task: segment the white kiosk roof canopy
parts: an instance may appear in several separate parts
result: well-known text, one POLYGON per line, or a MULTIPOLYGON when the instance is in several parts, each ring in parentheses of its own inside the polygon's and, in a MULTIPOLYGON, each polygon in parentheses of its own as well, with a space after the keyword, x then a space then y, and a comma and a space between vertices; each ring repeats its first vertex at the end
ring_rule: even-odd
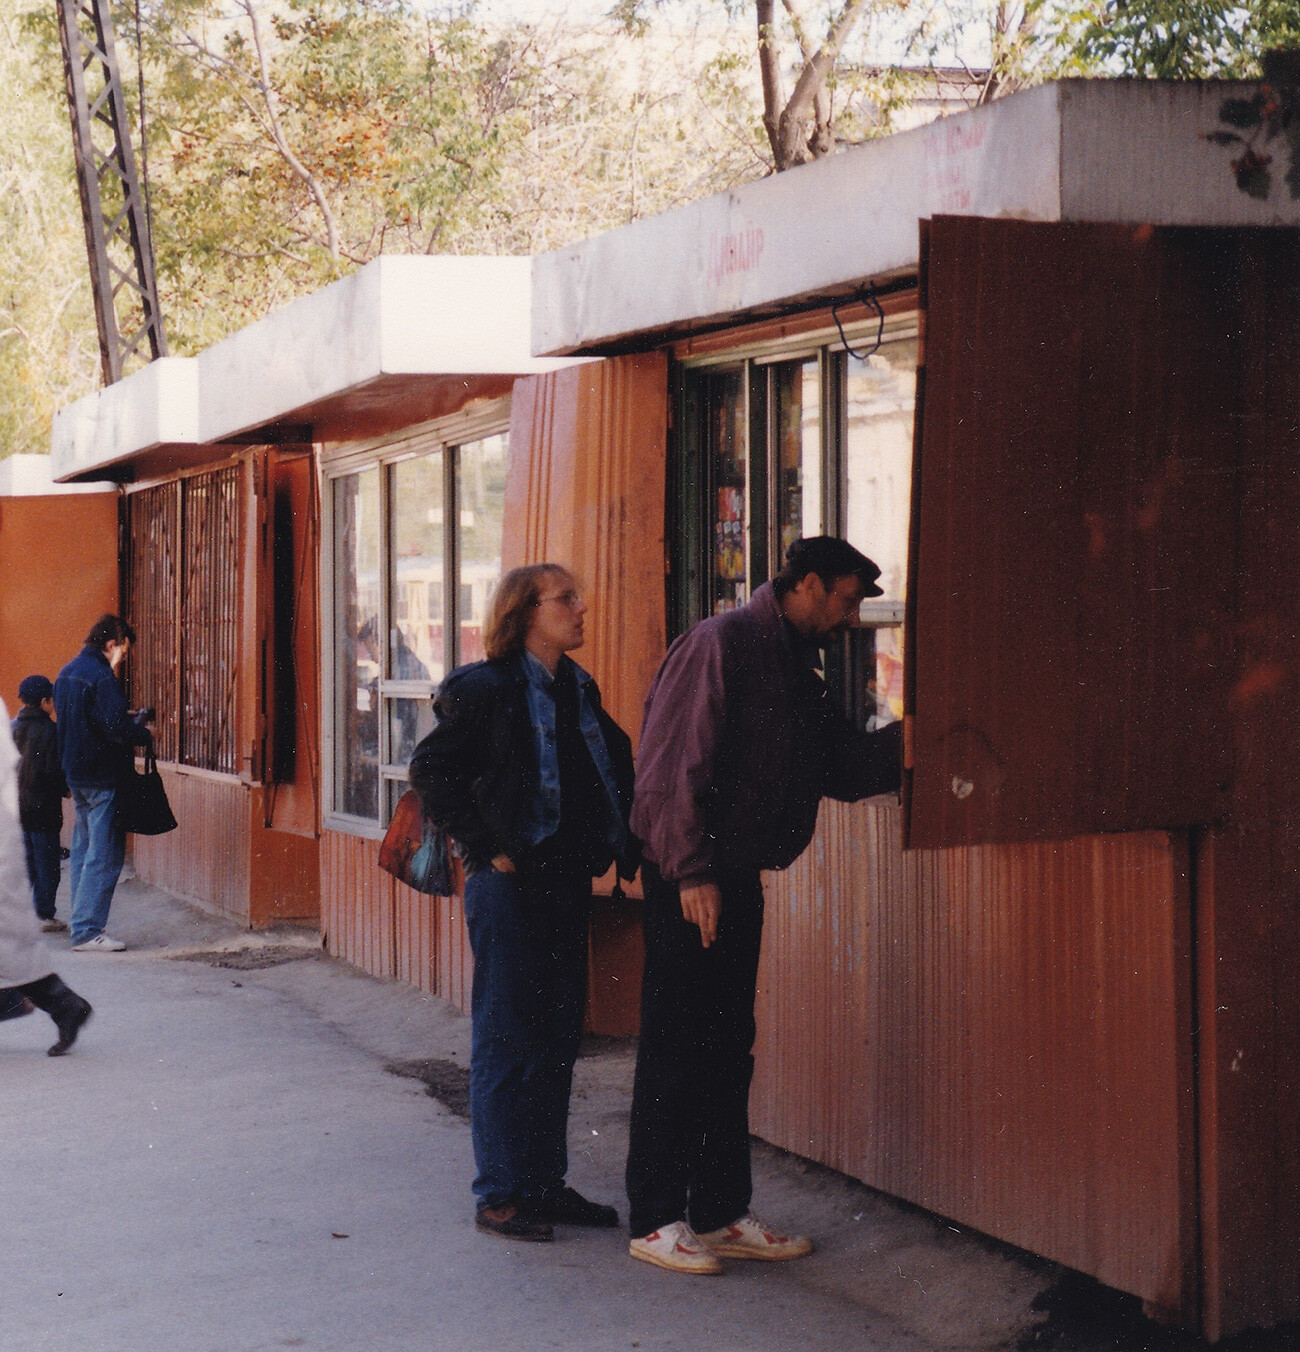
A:
POLYGON ((1268 201, 1253 200, 1236 188, 1227 151, 1204 139, 1217 126, 1223 99, 1251 87, 1209 82, 1081 81, 1056 82, 788 171, 537 258, 534 267, 533 352, 550 355, 590 353, 712 324, 911 273, 918 264, 918 221, 940 214, 1046 221, 1216 226, 1300 225, 1300 205, 1279 186, 1268 201))

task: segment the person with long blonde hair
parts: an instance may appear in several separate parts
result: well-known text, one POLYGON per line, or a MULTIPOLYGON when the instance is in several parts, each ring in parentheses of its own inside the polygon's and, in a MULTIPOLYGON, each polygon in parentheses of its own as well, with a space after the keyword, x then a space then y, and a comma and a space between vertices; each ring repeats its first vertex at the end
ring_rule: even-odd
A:
POLYGON ((472 993, 471 1126, 476 1162, 476 1225, 489 1234, 523 1240, 550 1240, 556 1224, 617 1226, 616 1209, 589 1201, 566 1184, 569 1097, 585 1004, 591 881, 616 861, 624 878, 635 874, 637 847, 626 824, 633 789, 630 739, 602 709, 595 681, 568 655, 584 644, 586 608, 573 575, 559 564, 541 563, 507 571, 495 589, 485 632, 486 659, 451 672, 435 695, 436 725, 414 753, 409 775, 430 819, 450 834, 465 865, 465 916, 475 963, 472 993))

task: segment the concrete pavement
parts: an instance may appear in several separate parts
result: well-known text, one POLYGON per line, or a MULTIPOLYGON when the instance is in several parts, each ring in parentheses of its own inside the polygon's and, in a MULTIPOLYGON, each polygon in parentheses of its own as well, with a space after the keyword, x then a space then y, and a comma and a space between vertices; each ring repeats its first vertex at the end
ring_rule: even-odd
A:
MULTIPOLYGON (((757 1152, 756 1211, 816 1236, 818 1253, 793 1265, 730 1264, 723 1278, 680 1278, 628 1259, 625 1232, 562 1230, 553 1245, 516 1244, 481 1235, 473 1228, 468 1124, 390 1066, 425 1059, 468 1065, 468 1021, 445 1004, 399 984, 373 980, 325 957, 309 932, 253 935, 132 880, 122 883, 109 929, 132 945, 127 954, 61 956, 59 973, 97 1009, 70 1056, 46 1058, 53 1027, 42 1014, 0 1026, 0 1145, 4 1258, 0 1266, 0 1352, 250 1352, 293 1347, 325 1352, 502 1352, 706 1349, 710 1352, 801 1352, 829 1348, 920 1352, 1025 1347, 1145 1349, 1195 1346, 1121 1312, 1114 1327, 1072 1315, 1050 1322, 1033 1304, 1057 1289, 1058 1270, 882 1197, 835 1174, 762 1147, 757 1152)), ((626 1212, 621 1184, 632 1061, 630 1046, 605 1043, 579 1062, 571 1126, 572 1184, 626 1212)))

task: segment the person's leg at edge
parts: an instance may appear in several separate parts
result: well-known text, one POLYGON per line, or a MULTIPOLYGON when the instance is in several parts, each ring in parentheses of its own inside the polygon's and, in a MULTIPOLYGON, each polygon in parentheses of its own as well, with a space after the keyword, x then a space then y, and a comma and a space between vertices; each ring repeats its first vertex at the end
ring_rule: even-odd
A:
POLYGON ((72 790, 78 819, 74 830, 71 874, 75 885, 71 915, 71 941, 74 947, 104 932, 112 902, 114 890, 125 859, 125 838, 116 815, 115 789, 82 787, 72 790), (79 834, 85 821, 80 857, 77 852, 79 834))
POLYGON ((43 831, 23 831, 24 842, 35 910, 38 918, 44 921, 52 920, 55 916, 56 899, 60 873, 59 837, 57 832, 43 831))
POLYGON ((689 1183, 689 1221, 696 1232, 704 1235, 736 1221, 749 1212, 752 1190, 748 1103, 754 1063, 752 1052, 755 1036, 754 1007, 763 918, 763 894, 758 874, 724 880, 722 884, 722 915, 717 943, 717 958, 706 993, 706 1036, 700 1061, 700 1146, 689 1183))
POLYGON ((567 1173, 567 1132, 573 1072, 580 1044, 586 994, 591 883, 588 876, 570 874, 536 880, 532 885, 535 896, 531 914, 533 951, 538 954, 536 1021, 537 1055, 527 1077, 527 1101, 534 1126, 524 1195, 534 1198, 563 1189, 567 1173))
POLYGON ((638 1051, 632 1099, 626 1181, 630 1207, 629 1228, 633 1240, 641 1238, 686 1216, 689 1182, 700 1147, 699 1082, 703 1010, 701 996, 708 979, 709 951, 702 948, 698 928, 683 920, 677 886, 663 879, 652 863, 643 863, 645 958, 638 1051))
POLYGON ((77 897, 79 893, 82 870, 88 843, 88 808, 83 798, 83 791, 74 785, 71 789, 74 811, 74 823, 69 852, 69 891, 71 911, 75 911, 77 897))
POLYGON ((527 1085, 536 1060, 534 1024, 536 969, 528 933, 527 907, 518 875, 502 873, 488 867, 474 873, 466 880, 465 914, 474 960, 470 1086, 471 1130, 477 1173, 472 1185, 479 1209, 498 1209, 518 1202, 527 1183, 532 1124, 526 1101, 527 1085))

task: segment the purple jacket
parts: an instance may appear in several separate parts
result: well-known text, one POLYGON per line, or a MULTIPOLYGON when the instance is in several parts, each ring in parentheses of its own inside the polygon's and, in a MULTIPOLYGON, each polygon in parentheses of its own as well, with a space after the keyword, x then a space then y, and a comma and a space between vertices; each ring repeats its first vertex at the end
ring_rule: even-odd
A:
POLYGON ((639 752, 631 827, 664 877, 689 886, 732 872, 787 868, 809 844, 823 795, 849 801, 898 789, 901 775, 901 723, 867 734, 856 729, 838 708, 812 664, 816 651, 784 621, 771 583, 760 586, 747 606, 700 622, 672 644, 649 691, 639 752))

